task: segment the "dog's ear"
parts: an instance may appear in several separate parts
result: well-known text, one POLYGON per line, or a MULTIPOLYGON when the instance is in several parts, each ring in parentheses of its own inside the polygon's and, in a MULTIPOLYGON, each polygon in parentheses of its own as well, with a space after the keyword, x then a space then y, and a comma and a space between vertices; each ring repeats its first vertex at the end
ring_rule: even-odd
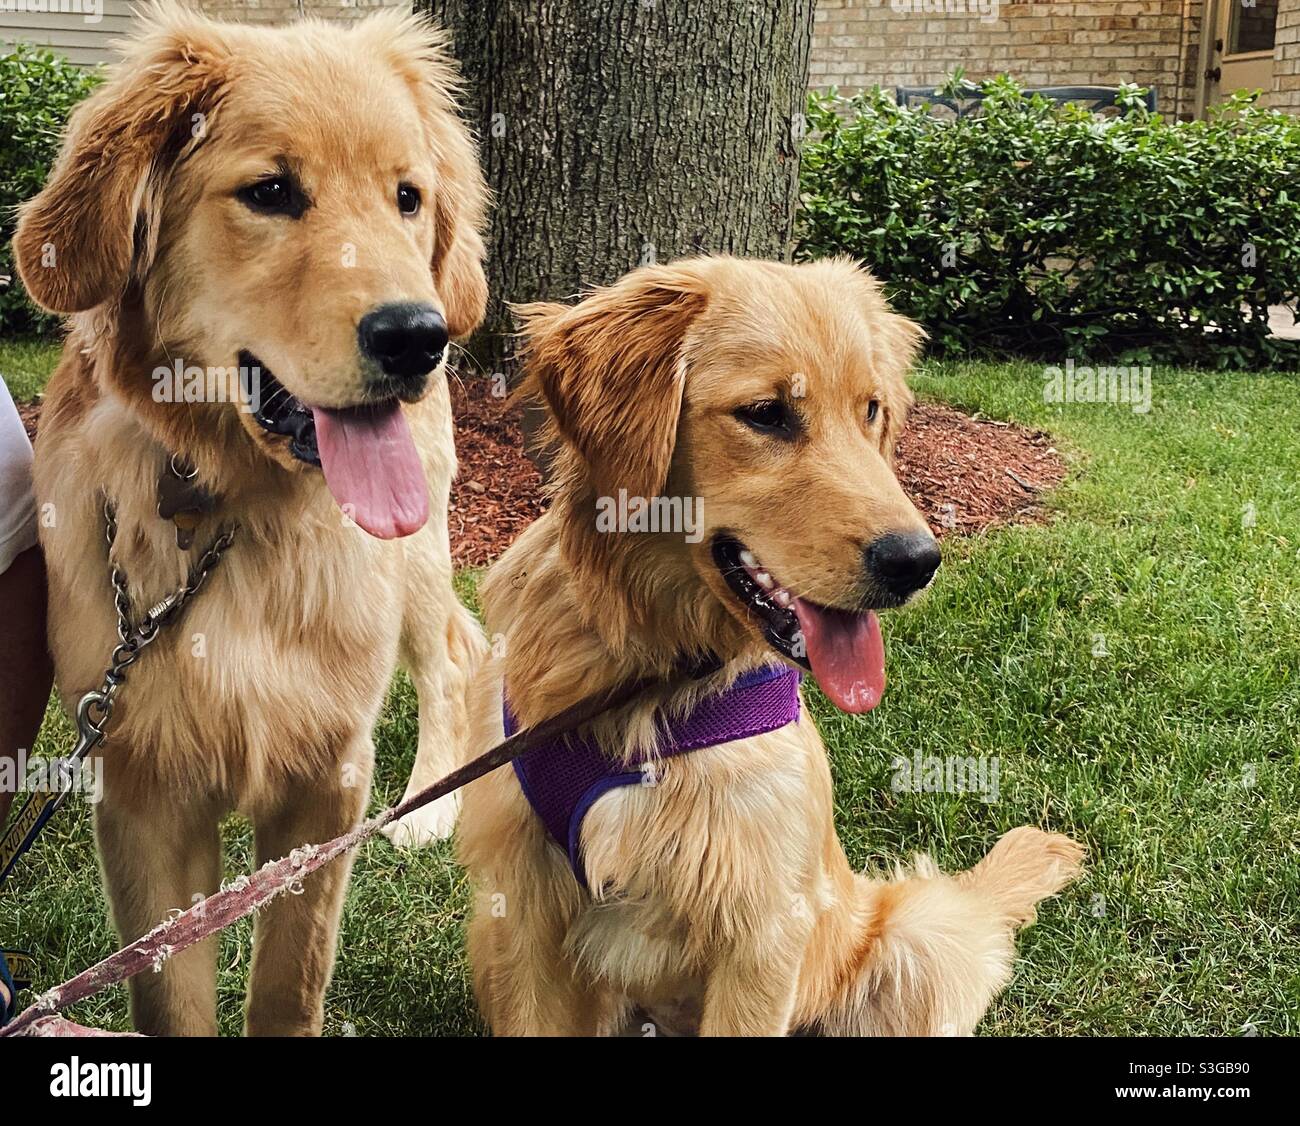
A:
POLYGON ((485 246, 482 238, 489 194, 480 166, 477 147, 459 112, 458 101, 462 91, 461 75, 450 51, 450 37, 422 16, 407 14, 373 16, 357 31, 379 37, 377 44, 414 93, 428 142, 433 150, 436 180, 433 201, 436 240, 431 265, 451 337, 471 335, 484 318, 489 288, 484 270, 485 246))
POLYGON ((907 382, 907 376, 927 335, 922 327, 900 314, 888 312, 881 324, 878 369, 887 373, 889 389, 885 397, 884 410, 884 431, 882 439, 882 454, 892 466, 898 440, 904 429, 915 396, 907 382))
POLYGON ((173 161, 201 140, 226 79, 227 57, 219 25, 176 8, 144 19, 144 30, 104 84, 73 112, 61 152, 41 193, 21 207, 14 245, 19 275, 32 298, 47 310, 64 314, 92 309, 121 295, 131 277, 146 269, 156 238, 156 199, 159 185, 173 161))
POLYGON ((914 397, 906 378, 918 356, 927 334, 920 325, 893 310, 885 298, 880 284, 862 263, 841 259, 853 268, 863 292, 863 305, 868 324, 872 366, 877 375, 881 391, 883 422, 881 452, 892 465, 898 439, 903 431, 914 397))
POLYGON ((515 307, 524 340, 524 391, 544 399, 559 435, 581 455, 596 495, 616 495, 621 488, 638 497, 658 496, 668 477, 681 407, 685 372, 683 341, 689 326, 707 305, 707 293, 696 275, 677 267, 648 267, 636 270, 612 286, 598 289, 574 306, 535 304, 515 307))
POLYGON ((448 125, 447 133, 456 135, 441 147, 446 156, 439 158, 440 180, 435 199, 436 244, 432 262, 436 289, 443 303, 449 331, 453 339, 469 336, 484 319, 488 297, 488 286, 484 265, 486 251, 481 232, 486 209, 487 189, 479 169, 477 152, 459 121, 448 125))

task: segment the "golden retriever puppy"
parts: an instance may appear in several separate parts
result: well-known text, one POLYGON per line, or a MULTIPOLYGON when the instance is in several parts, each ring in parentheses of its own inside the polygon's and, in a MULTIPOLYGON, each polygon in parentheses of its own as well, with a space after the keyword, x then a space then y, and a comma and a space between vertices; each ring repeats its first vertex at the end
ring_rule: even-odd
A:
POLYGON ((480 1007, 497 1034, 590 1034, 620 1030, 638 1013, 659 1029, 717 1034, 969 1034, 1011 972, 1014 930, 1076 873, 1082 850, 1067 838, 1027 827, 1006 834, 975 869, 947 877, 923 857, 912 872, 877 881, 852 872, 834 831, 832 782, 819 732, 798 705, 796 668, 808 669, 833 703, 848 713, 869 711, 885 690, 884 650, 875 609, 900 605, 929 582, 940 560, 934 538, 895 480, 890 459, 911 398, 904 379, 921 331, 889 310, 874 280, 846 259, 794 266, 721 258, 640 269, 575 305, 524 306, 525 386, 545 403, 556 451, 553 505, 488 572, 481 594, 495 653, 472 712, 480 750, 503 736, 502 685, 512 726, 528 727, 592 692, 652 676, 671 684, 592 726, 589 737, 557 745, 549 761, 492 773, 467 788, 459 828, 460 854, 477 887, 468 945, 480 1007), (659 510, 659 530, 645 530, 645 499, 682 502, 659 510), (665 528, 664 513, 695 510, 691 527, 665 528), (749 710, 755 684, 768 694, 749 710))
MULTIPOLYGON (((472 331, 487 298, 479 231, 486 199, 473 144, 454 107, 455 74, 440 34, 408 15, 385 13, 347 28, 308 21, 281 30, 225 25, 170 6, 154 9, 107 82, 76 111, 48 185, 22 209, 15 247, 24 284, 45 308, 70 315, 68 344, 48 390, 35 469, 50 578, 50 633, 61 693, 69 705, 100 683, 118 635, 105 548, 105 502, 117 514, 112 559, 126 573, 134 617, 174 590, 221 528, 235 528, 234 542, 179 620, 130 667, 102 751, 106 790, 95 816, 105 885, 123 942, 219 887, 222 871, 218 823, 232 809, 253 820, 258 864, 347 830, 365 811, 372 760, 371 732, 399 657, 410 669, 420 700, 422 766, 438 775, 456 763, 466 731, 462 686, 483 642, 452 593, 445 505, 455 465, 449 398, 442 371, 449 339, 472 331)), ((246 1018, 250 1034, 318 1034, 349 865, 338 862, 258 917, 246 1018)), ((131 981, 135 1026, 151 1034, 215 1033, 215 942, 210 941, 131 981)), ((444 802, 424 831, 449 832, 456 807, 444 802)))

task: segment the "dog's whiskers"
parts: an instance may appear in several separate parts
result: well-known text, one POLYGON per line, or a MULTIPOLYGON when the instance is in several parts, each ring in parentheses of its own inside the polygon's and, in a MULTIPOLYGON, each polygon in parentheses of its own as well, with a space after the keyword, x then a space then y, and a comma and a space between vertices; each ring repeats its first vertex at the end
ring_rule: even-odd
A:
MULTIPOLYGON (((490 378, 494 373, 489 372, 485 366, 467 349, 462 345, 453 341, 448 344, 449 349, 453 349, 462 357, 467 358, 478 376, 490 378)), ((451 368, 462 388, 465 386, 457 367, 451 368)))
POLYGON ((264 412, 274 404, 282 397, 287 397, 289 394, 288 389, 282 386, 265 401, 262 408, 264 412))

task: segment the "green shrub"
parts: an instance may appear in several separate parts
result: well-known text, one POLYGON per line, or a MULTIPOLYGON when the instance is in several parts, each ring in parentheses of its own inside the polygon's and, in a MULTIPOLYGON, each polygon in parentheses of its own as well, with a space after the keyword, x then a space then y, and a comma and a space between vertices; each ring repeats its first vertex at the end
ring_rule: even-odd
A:
POLYGON ((0 286, 0 333, 33 332, 55 326, 56 320, 39 312, 28 300, 16 276, 11 243, 14 232, 16 206, 39 191, 58 150, 64 126, 72 107, 89 93, 99 81, 97 74, 80 68, 47 50, 19 44, 0 54, 0 274, 13 278, 8 287, 0 286))
POLYGON ((1258 108, 1249 96, 1239 96, 1201 123, 1171 122, 1140 107, 1135 86, 1123 89, 1123 117, 1099 118, 1078 105, 1055 105, 1003 77, 985 83, 984 111, 955 121, 900 107, 878 89, 846 101, 833 95, 810 97, 809 141, 803 155, 799 256, 812 257, 844 252, 865 259, 886 284, 898 307, 926 324, 939 354, 1006 351, 1033 356, 1107 356, 1138 362, 1175 362, 1218 367, 1296 366, 1296 346, 1268 337, 1267 307, 1289 301, 1300 291, 1300 119, 1258 108))

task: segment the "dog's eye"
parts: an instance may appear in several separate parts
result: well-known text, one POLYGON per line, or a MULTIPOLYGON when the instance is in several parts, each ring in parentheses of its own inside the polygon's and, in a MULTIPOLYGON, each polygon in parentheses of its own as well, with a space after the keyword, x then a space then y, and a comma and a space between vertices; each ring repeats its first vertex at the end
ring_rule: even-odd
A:
POLYGON ((786 436, 792 435, 795 428, 795 419, 785 403, 780 400, 772 399, 749 404, 736 410, 735 415, 741 422, 758 432, 786 436))
POLYGON ((276 213, 289 213, 295 209, 295 193, 289 178, 281 176, 272 176, 259 181, 240 190, 239 196, 246 205, 257 211, 276 213))
POLYGON ((872 399, 869 404, 867 414, 867 422, 870 423, 874 422, 878 415, 880 405, 878 400, 872 399))
POLYGON ((417 213, 421 204, 421 196, 419 190, 413 186, 408 184, 399 185, 398 194, 398 203, 399 209, 403 215, 413 215, 417 213))

